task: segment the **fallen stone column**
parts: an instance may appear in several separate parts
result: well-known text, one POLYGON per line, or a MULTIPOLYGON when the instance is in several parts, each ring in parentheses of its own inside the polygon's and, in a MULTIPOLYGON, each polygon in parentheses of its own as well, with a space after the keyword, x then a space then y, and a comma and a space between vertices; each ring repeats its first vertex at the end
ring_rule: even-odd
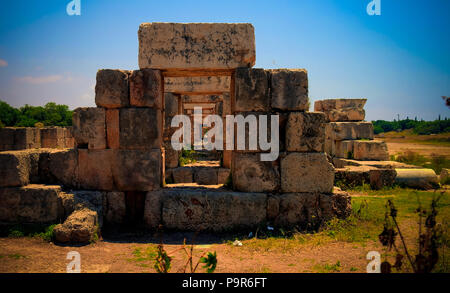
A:
POLYGON ((438 187, 438 178, 433 169, 395 169, 397 173, 395 180, 396 183, 407 187, 422 189, 432 189, 438 187))

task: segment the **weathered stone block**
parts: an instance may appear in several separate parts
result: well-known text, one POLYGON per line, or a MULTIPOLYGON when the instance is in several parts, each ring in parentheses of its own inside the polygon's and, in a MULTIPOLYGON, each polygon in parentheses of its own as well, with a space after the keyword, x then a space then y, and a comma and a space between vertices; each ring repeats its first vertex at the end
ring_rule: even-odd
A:
POLYGON ((158 190, 156 191, 152 191, 147 193, 145 198, 144 215, 144 222, 147 228, 155 230, 158 228, 161 223, 162 206, 163 196, 163 190, 158 190))
POLYGON ((157 109, 162 109, 163 89, 163 84, 161 72, 158 70, 146 69, 141 70, 136 70, 131 73, 130 78, 130 102, 131 106, 140 107, 149 107, 157 109))
POLYGON ((105 221, 109 224, 122 224, 125 222, 126 212, 126 208, 125 193, 116 191, 114 192, 109 192, 105 193, 103 206, 104 211, 105 221))
POLYGON ((23 187, 5 188, 0 188, 0 222, 13 223, 49 223, 57 221, 60 214, 59 207, 58 195, 61 190, 61 186, 36 185, 32 184, 23 187))
POLYGON ((165 78, 164 91, 167 93, 221 93, 230 91, 230 83, 231 81, 229 76, 210 76, 206 77, 169 77, 165 78))
POLYGON ((0 151, 13 150, 14 142, 14 128, 6 127, 2 128, 0 128, 0 151))
POLYGON ((251 24, 202 23, 142 23, 139 28, 138 36, 139 40, 139 67, 144 68, 167 69, 231 69, 239 67, 252 67, 255 63, 255 44, 254 29, 251 24))
POLYGON ((119 70, 103 69, 97 72, 95 92, 96 93, 95 100, 97 106, 107 108, 117 108, 126 107, 130 105, 129 98, 129 86, 128 82, 130 71, 119 70))
POLYGON ((211 191, 174 189, 164 190, 162 206, 162 223, 165 228, 193 231, 223 231, 237 229, 253 228, 264 222, 266 218, 266 202, 267 198, 266 194, 260 193, 217 192, 211 191))
POLYGON ((5 152, 0 152, 0 187, 10 187, 27 185, 30 180, 30 173, 31 171, 30 158, 27 151, 9 151, 5 152))
POLYGON ((276 109, 294 111, 305 111, 309 110, 308 83, 307 71, 303 69, 278 69, 274 70, 271 70, 271 107, 276 109))
POLYGON ((233 152, 232 174, 233 180, 233 189, 237 191, 252 192, 270 192, 277 191, 280 186, 280 175, 278 161, 269 162, 260 160, 260 153, 252 153, 250 154, 233 152))
POLYGON ((326 124, 325 129, 325 135, 326 139, 335 140, 347 140, 370 139, 374 138, 373 126, 371 122, 332 122, 326 124))
MULTIPOLYGON (((62 185, 73 188, 77 187, 78 177, 78 151, 74 149, 67 149, 65 150, 61 150, 49 152, 48 156, 49 164, 48 163, 49 170, 49 174, 51 174, 51 178, 50 182, 62 185)), ((81 150, 82 152, 87 150, 81 150)))
POLYGON ((225 184, 227 182, 230 175, 230 169, 226 168, 218 168, 217 171, 217 184, 225 184))
POLYGON ((64 148, 66 147, 65 142, 65 129, 60 127, 53 127, 51 128, 44 128, 40 129, 41 143, 41 147, 44 148, 64 148))
POLYGON ((372 189, 377 190, 381 189, 384 187, 388 187, 393 186, 397 174, 395 170, 396 169, 377 169, 375 170, 371 170, 369 171, 370 183, 372 189))
POLYGON ((396 173, 395 183, 408 187, 412 188, 423 189, 435 189, 439 187, 438 182, 439 182, 438 178, 433 169, 404 169, 398 168, 400 169, 396 169, 396 173))
POLYGON ((291 112, 287 122, 285 139, 286 139, 286 151, 307 152, 324 152, 325 133, 324 126, 325 120, 325 116, 323 113, 313 112, 306 113, 298 112, 291 112))
POLYGON ((362 98, 364 99, 332 99, 320 100, 315 102, 315 108, 314 106, 315 111, 326 112, 333 110, 337 110, 358 109, 363 109, 365 104, 366 104, 367 100, 367 99, 362 98))
POLYGON ((79 243, 84 244, 89 243, 95 240, 98 236, 99 231, 98 230, 99 217, 97 212, 87 208, 74 211, 65 221, 63 224, 60 224, 55 227, 54 230, 55 241, 59 243, 79 243))
POLYGON ((120 141, 119 136, 120 138, 119 116, 119 110, 117 109, 107 109, 105 115, 106 113, 106 129, 107 143, 107 147, 111 149, 118 149, 120 146, 120 141))
POLYGON ((105 109, 101 108, 76 108, 73 114, 73 128, 74 136, 76 143, 78 147, 86 145, 90 149, 105 149, 106 147, 105 113, 105 109))
POLYGON ((269 72, 263 69, 241 68, 237 68, 235 76, 235 97, 234 112, 263 111, 261 112, 270 111, 269 72))
POLYGON ((119 125, 120 129, 119 140, 121 149, 126 149, 143 150, 160 148, 162 141, 162 115, 160 110, 148 108, 128 108, 126 109, 120 109, 119 125))
POLYGON ((326 154, 322 153, 289 153, 281 157, 281 188, 283 192, 315 192, 328 193, 332 191, 334 183, 334 168, 327 158, 326 154))
POLYGON ((114 150, 114 154, 112 164, 112 171, 116 188, 115 190, 122 191, 151 191, 159 189, 161 187, 162 179, 162 174, 161 149, 154 149, 152 150, 114 150))
POLYGON ((376 160, 385 161, 389 160, 389 156, 387 146, 385 142, 379 141, 354 141, 353 145, 354 147, 354 159, 359 160, 376 160))
POLYGON ((166 169, 169 168, 174 168, 178 167, 180 151, 175 151, 171 145, 170 141, 164 143, 165 157, 165 165, 166 169))
POLYGON ((193 181, 193 172, 192 168, 188 167, 178 167, 180 168, 176 168, 172 169, 172 173, 173 179, 175 184, 182 183, 192 183, 193 181))
POLYGON ((215 168, 198 168, 194 174, 194 180, 197 184, 202 185, 217 185, 218 179, 217 169, 215 168))
POLYGON ((116 159, 112 150, 94 150, 78 149, 78 183, 80 189, 95 190, 104 190, 108 191, 115 190, 111 163, 116 159))

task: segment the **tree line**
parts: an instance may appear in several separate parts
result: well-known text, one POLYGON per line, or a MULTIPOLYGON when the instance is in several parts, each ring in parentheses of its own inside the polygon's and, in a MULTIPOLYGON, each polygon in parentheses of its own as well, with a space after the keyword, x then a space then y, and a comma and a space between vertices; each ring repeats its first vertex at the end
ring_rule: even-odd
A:
POLYGON ((433 134, 437 134, 441 133, 450 132, 450 120, 446 118, 441 120, 440 117, 434 121, 427 121, 414 119, 414 120, 408 118, 403 120, 398 120, 390 121, 380 120, 372 121, 374 126, 374 130, 375 134, 392 131, 400 131, 410 129, 412 129, 415 134, 426 135, 433 134))
POLYGON ((7 103, 0 100, 0 127, 32 127, 55 126, 72 126, 72 115, 73 111, 70 111, 68 105, 60 105, 53 102, 49 102, 43 106, 35 106, 25 105, 19 108, 14 108, 7 103))

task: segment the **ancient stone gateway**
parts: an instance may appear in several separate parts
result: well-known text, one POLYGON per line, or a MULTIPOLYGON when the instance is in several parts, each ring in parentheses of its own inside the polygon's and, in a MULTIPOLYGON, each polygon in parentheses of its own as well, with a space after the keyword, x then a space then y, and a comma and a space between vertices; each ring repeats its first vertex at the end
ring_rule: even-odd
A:
POLYGON ((252 68, 256 59, 254 29, 251 24, 217 24, 143 23, 139 29, 139 71, 102 69, 98 71, 95 100, 97 108, 76 108, 73 119, 73 133, 75 140, 75 148, 57 152, 25 153, 0 153, 0 162, 12 165, 5 172, 9 180, 0 180, 0 207, 4 208, 12 200, 10 194, 15 194, 14 204, 0 221, 17 220, 40 222, 65 221, 55 229, 57 239, 64 242, 85 241, 93 232, 92 225, 115 225, 125 223, 140 223, 149 229, 156 229, 161 225, 167 229, 220 232, 236 229, 249 229, 268 224, 280 227, 316 228, 332 217, 347 217, 351 210, 349 194, 334 188, 334 168, 324 151, 326 114, 318 112, 309 112, 308 85, 307 71, 303 69, 285 69, 269 70, 252 68), (193 105, 206 105, 210 112, 222 115, 279 115, 280 155, 276 161, 260 161, 261 150, 224 150, 222 162, 215 175, 195 174, 177 166, 178 154, 169 144, 171 133, 170 120, 177 114, 188 113, 193 105), (177 186, 165 185, 166 171, 170 170, 172 178, 208 177, 204 183, 223 183, 228 175, 231 168, 231 186, 218 188, 177 186), (52 206, 51 217, 22 217, 24 202, 41 206, 52 206), (30 183, 50 183, 60 185, 51 189, 52 194, 41 198, 39 194, 45 194, 40 184, 29 187, 30 183))

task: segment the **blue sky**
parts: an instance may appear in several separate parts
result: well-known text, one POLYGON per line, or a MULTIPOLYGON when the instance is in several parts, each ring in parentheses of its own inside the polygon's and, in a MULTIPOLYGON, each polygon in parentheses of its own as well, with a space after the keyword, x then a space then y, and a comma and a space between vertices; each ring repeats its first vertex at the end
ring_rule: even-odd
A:
POLYGON ((366 109, 368 120, 401 118, 408 116, 431 120, 440 115, 450 117, 450 113, 440 97, 450 95, 450 0, 409 1, 405 0, 381 0, 381 16, 369 16, 365 10, 370 0, 330 0, 262 1, 230 0, 212 1, 155 1, 81 0, 82 16, 67 16, 66 7, 70 0, 25 0, 7 1, 1 0, 0 21, 0 99, 14 106, 30 105, 42 105, 49 101, 68 104, 72 109, 81 106, 94 106, 94 91, 96 70, 102 68, 138 69, 137 58, 138 49, 137 30, 141 22, 249 22, 254 25, 256 36, 256 68, 305 68, 309 71, 310 101, 326 98, 368 98, 366 109))

